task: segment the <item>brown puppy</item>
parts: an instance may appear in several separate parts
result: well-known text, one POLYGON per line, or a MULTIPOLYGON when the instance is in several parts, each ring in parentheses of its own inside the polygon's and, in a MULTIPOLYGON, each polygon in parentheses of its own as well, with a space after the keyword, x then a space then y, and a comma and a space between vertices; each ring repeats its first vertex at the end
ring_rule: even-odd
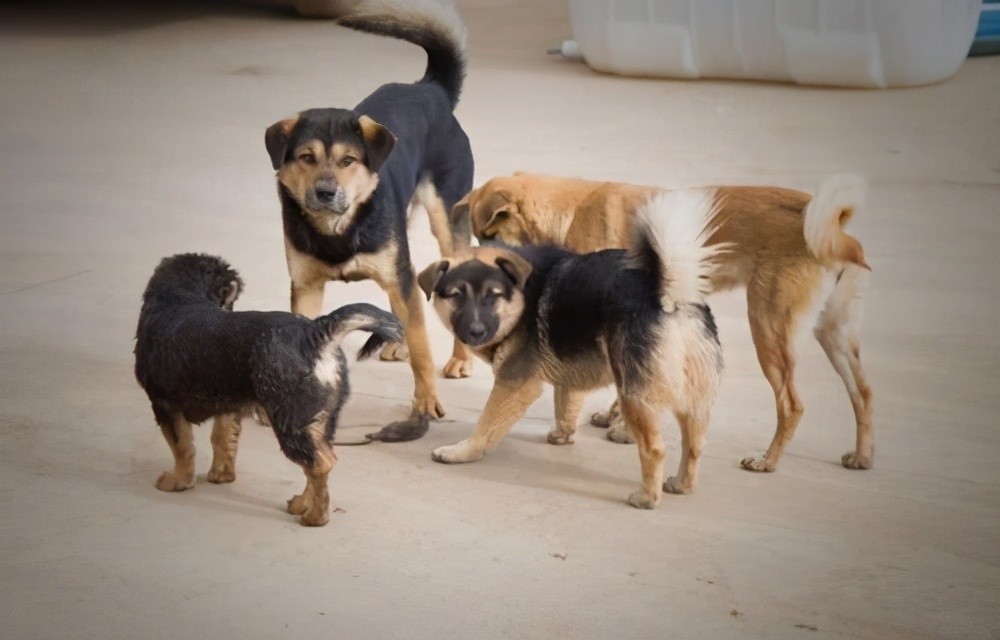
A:
MULTIPOLYGON (((814 301, 825 279, 832 274, 837 283, 825 303, 814 332, 847 389, 856 417, 856 449, 841 456, 843 466, 854 469, 869 469, 873 464, 872 395, 859 360, 859 329, 864 293, 870 271, 860 242, 841 230, 863 198, 864 182, 856 176, 836 176, 824 183, 815 199, 803 192, 773 187, 710 187, 719 206, 709 244, 729 243, 729 250, 719 255, 719 267, 710 276, 712 292, 745 286, 751 332, 761 366, 774 391, 777 408, 777 430, 769 449, 761 456, 744 458, 741 466, 752 471, 773 471, 785 446, 792 437, 804 410, 793 382, 795 359, 792 342, 798 322, 814 301)), ((455 208, 469 206, 474 234, 480 241, 495 239, 513 245, 550 243, 579 252, 625 247, 637 210, 648 198, 664 190, 653 187, 518 173, 511 177, 497 177, 471 192, 455 208)), ((628 431, 621 427, 616 404, 607 412, 593 415, 592 423, 611 427, 609 439, 628 442, 628 431)))
POLYGON ((695 486, 698 462, 722 366, 721 351, 712 314, 703 301, 702 283, 712 268, 713 250, 704 247, 715 204, 710 195, 696 191, 663 193, 644 207, 628 251, 612 250, 580 255, 554 247, 479 247, 463 258, 448 259, 431 265, 417 278, 447 328, 494 368, 495 384, 472 437, 454 445, 437 448, 432 455, 436 461, 452 463, 476 461, 493 449, 549 383, 555 386, 556 426, 548 435, 549 444, 571 444, 586 391, 614 383, 619 393, 624 421, 638 443, 643 484, 627 501, 638 508, 654 508, 664 491, 688 494, 695 486), (669 406, 681 427, 682 445, 678 475, 663 481, 664 445, 658 417, 669 406))

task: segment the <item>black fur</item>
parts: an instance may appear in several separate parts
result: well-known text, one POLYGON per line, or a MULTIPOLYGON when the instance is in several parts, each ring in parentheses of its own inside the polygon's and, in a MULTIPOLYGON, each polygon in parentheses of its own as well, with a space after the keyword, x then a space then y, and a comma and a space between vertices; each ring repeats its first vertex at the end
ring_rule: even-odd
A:
POLYGON ((134 374, 150 399, 156 421, 170 431, 177 413, 194 424, 224 413, 244 413, 258 407, 266 413, 286 457, 301 465, 313 464, 314 445, 305 429, 318 419, 325 419, 325 440, 332 443, 340 411, 349 394, 346 360, 338 343, 351 330, 369 331, 373 334, 358 355, 365 357, 384 342, 402 339, 402 328, 396 316, 368 304, 349 304, 313 321, 287 312, 232 311, 230 306, 243 285, 236 271, 220 258, 198 254, 181 254, 164 259, 154 272, 145 291, 136 336, 134 374), (317 363, 323 356, 334 358, 338 374, 334 381, 319 379, 315 373, 317 363))

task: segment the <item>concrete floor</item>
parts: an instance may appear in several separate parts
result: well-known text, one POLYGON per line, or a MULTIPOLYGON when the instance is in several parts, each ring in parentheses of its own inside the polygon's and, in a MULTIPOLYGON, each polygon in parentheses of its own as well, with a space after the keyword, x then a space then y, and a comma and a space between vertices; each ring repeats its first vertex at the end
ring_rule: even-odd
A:
MULTIPOLYGON (((287 285, 273 175, 262 142, 265 126, 304 107, 352 105, 382 82, 416 80, 425 60, 415 47, 259 8, 171 4, 142 13, 69 10, 43 15, 23 4, 5 7, 0 48, 0 635, 4 638, 495 638, 1000 638, 1000 447, 996 302, 1000 293, 1000 57, 969 59, 956 77, 940 85, 903 90, 859 91, 720 81, 670 82, 609 77, 543 52, 571 35, 563 0, 469 0, 458 5, 469 26, 470 70, 459 116, 474 143, 478 182, 517 169, 656 184, 769 183, 812 189, 829 171, 861 170, 871 178, 870 206, 853 223, 874 268, 863 334, 864 356, 876 396, 877 465, 865 473, 841 469, 839 456, 853 445, 853 420, 847 396, 819 348, 804 330, 798 377, 808 411, 777 473, 759 476, 738 469, 740 457, 765 447, 773 431, 772 393, 758 370, 739 292, 713 297, 728 361, 697 492, 643 513, 623 503, 639 476, 635 448, 610 443, 586 425, 572 448, 544 445, 552 411, 551 393, 538 402, 493 455, 476 464, 451 467, 432 463, 429 451, 469 434, 492 381, 481 363, 470 380, 439 382, 448 416, 417 442, 343 449, 330 486, 336 511, 325 529, 302 529, 281 508, 302 483, 300 471, 280 454, 270 430, 246 425, 234 485, 204 484, 209 457, 208 429, 198 430, 200 483, 187 494, 163 494, 152 484, 171 459, 132 373, 132 340, 142 287, 161 256, 191 250, 220 253, 241 270, 248 285, 240 309, 285 309, 287 285)), ((352 367, 353 393, 340 434, 351 438, 407 413, 412 386, 408 366, 367 361, 352 367)), ((386 304, 374 284, 328 286, 327 308, 358 299, 386 304)), ((435 258, 425 219, 412 229, 418 267, 435 258)), ((449 352, 448 336, 432 319, 432 341, 439 366, 449 352)), ((611 397, 605 391, 590 398, 588 411, 611 397)))

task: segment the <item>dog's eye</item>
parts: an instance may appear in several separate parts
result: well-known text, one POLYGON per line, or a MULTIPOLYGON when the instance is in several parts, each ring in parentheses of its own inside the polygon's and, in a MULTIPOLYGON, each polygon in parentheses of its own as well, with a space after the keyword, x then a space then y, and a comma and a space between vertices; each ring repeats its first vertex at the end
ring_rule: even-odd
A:
POLYGON ((298 156, 298 160, 310 165, 315 165, 317 161, 316 157, 313 153, 309 152, 307 153, 303 153, 298 156))
POLYGON ((484 294, 487 299, 492 301, 502 296, 502 291, 498 289, 489 289, 484 294))
POLYGON ((443 298, 452 298, 459 297, 462 293, 460 289, 456 288, 450 288, 442 291, 439 295, 443 298))
POLYGON ((356 158, 350 156, 346 156, 337 161, 337 166, 343 168, 347 167, 353 164, 357 161, 356 158))

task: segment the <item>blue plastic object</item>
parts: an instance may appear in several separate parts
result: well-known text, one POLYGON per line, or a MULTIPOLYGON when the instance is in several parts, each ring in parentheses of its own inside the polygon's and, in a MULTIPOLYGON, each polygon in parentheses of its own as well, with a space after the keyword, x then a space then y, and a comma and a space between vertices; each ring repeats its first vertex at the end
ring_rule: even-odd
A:
POLYGON ((976 56, 1000 54, 1000 0, 984 0, 977 30, 969 55, 976 56))

